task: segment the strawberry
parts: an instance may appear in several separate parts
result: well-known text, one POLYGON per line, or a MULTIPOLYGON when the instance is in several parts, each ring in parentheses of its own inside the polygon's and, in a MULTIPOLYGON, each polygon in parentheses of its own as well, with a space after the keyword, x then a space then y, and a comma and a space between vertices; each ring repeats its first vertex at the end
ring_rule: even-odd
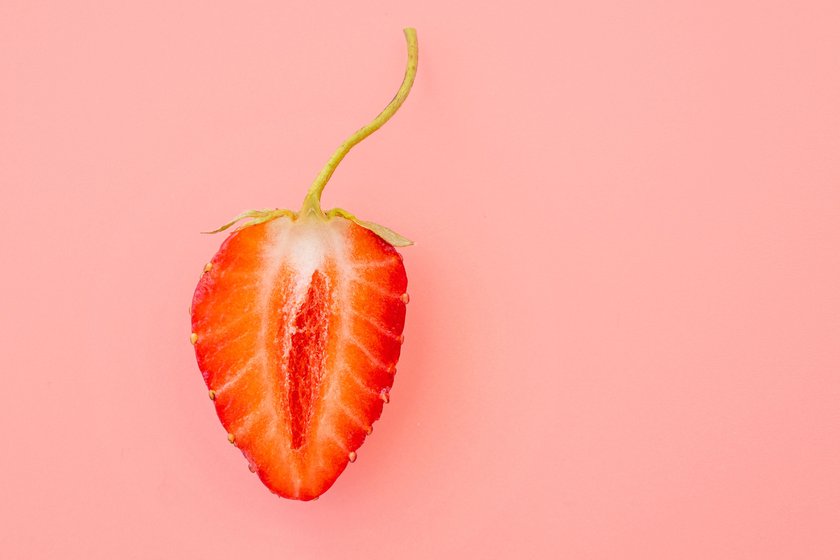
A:
POLYGON ((407 300, 406 275, 401 256, 395 248, 412 243, 386 227, 363 221, 341 208, 324 212, 320 206, 320 196, 333 171, 350 149, 385 123, 403 103, 413 83, 417 65, 416 31, 407 28, 408 64, 404 81, 393 101, 371 122, 348 139, 333 155, 308 192, 300 211, 268 210, 245 212, 216 231, 224 231, 246 217, 251 220, 232 232, 205 268, 193 297, 191 311, 193 343, 197 361, 229 441, 242 451, 251 469, 272 492, 290 499, 313 500, 329 489, 355 455, 388 401, 401 348, 407 300))

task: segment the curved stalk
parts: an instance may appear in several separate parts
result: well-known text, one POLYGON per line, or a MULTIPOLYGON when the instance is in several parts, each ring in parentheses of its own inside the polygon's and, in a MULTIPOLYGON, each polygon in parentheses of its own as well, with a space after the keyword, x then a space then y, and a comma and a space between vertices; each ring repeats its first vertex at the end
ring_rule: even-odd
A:
POLYGON ((326 217, 320 207, 320 198, 324 188, 339 164, 352 148, 381 127, 396 113, 407 97, 413 84, 416 75, 418 62, 418 48, 416 30, 412 28, 405 28, 404 32, 407 44, 408 56, 404 79, 398 91, 392 100, 379 115, 348 138, 332 155, 311 186, 304 200, 300 216, 305 216, 313 213, 321 217, 326 217))

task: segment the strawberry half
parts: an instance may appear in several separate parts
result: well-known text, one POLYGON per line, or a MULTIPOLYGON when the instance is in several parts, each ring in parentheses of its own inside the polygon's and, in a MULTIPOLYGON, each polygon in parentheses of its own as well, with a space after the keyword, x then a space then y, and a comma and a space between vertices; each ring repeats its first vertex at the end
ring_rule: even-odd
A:
POLYGON ((247 458, 249 466, 272 492, 287 498, 306 500, 317 498, 334 483, 371 431, 389 397, 400 352, 408 296, 405 269, 396 247, 412 243, 387 228, 360 220, 342 208, 323 212, 319 198, 334 169, 352 147, 383 125, 405 101, 417 69, 416 33, 407 28, 408 62, 405 79, 396 97, 379 116, 344 142, 329 161, 308 192, 301 211, 269 210, 246 212, 216 231, 226 230, 244 218, 252 218, 229 236, 204 270, 195 292, 191 308, 192 336, 198 364, 228 438, 247 458))

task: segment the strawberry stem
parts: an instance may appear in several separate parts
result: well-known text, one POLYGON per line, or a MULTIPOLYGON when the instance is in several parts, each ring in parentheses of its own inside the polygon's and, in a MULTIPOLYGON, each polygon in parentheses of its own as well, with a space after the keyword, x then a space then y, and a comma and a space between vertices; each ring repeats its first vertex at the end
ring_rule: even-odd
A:
POLYGON ((313 213, 324 219, 324 214, 320 207, 320 198, 324 188, 339 164, 352 148, 381 127, 396 113, 407 97, 415 79, 418 61, 418 46, 415 28, 405 28, 404 32, 407 44, 408 56, 404 79, 398 91, 392 100, 379 115, 348 138, 332 155, 311 186, 304 200, 300 215, 305 216, 313 213))

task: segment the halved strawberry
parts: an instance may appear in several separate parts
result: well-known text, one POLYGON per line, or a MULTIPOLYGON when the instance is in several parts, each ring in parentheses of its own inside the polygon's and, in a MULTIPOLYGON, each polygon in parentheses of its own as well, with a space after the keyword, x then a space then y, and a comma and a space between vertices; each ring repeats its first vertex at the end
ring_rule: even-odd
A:
POLYGON ((401 257, 394 247, 411 244, 392 230, 360 220, 340 208, 324 213, 320 207, 320 194, 336 166, 352 147, 387 121, 406 98, 416 72, 417 50, 414 29, 405 30, 410 56, 405 79, 395 99, 372 123, 359 131, 339 148, 308 192, 301 211, 273 210, 246 212, 219 230, 224 230, 246 216, 253 219, 228 237, 203 273, 192 300, 192 338, 199 366, 230 441, 240 448, 252 469, 272 492, 291 499, 312 500, 327 490, 352 460, 388 401, 401 348, 407 298, 406 276, 401 257))

